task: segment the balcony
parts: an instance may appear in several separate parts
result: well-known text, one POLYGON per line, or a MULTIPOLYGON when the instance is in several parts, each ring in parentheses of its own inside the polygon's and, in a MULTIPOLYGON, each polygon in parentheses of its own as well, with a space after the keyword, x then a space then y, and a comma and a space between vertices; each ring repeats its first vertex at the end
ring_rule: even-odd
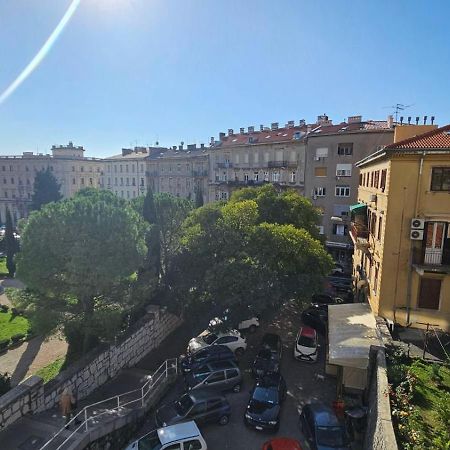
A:
POLYGON ((233 167, 233 163, 229 161, 225 161, 227 162, 217 162, 216 165, 217 168, 231 168, 233 167))
POLYGON ((450 248, 447 246, 442 249, 416 248, 412 248, 412 265, 421 276, 426 272, 443 273, 450 274, 450 248))
POLYGON ((290 161, 284 160, 282 161, 268 161, 268 167, 271 168, 277 168, 292 167, 296 167, 298 166, 298 162, 296 161, 290 161))
POLYGON ((192 176, 195 177, 203 177, 208 175, 207 171, 205 170, 193 170, 192 172, 192 176))
POLYGON ((360 250, 366 250, 369 246, 369 232, 367 226, 361 223, 356 222, 352 222, 349 233, 355 247, 360 250))

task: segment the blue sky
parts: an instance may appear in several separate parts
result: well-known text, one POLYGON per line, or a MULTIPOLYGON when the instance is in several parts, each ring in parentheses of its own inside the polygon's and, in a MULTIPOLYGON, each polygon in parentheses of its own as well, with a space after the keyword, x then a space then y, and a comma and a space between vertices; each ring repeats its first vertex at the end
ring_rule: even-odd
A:
MULTIPOLYGON (((52 144, 72 142, 86 147, 88 156, 106 156, 118 153, 123 146, 160 144, 201 143, 229 128, 305 119, 312 122, 318 114, 326 113, 337 122, 350 115, 361 114, 366 118, 385 118, 391 110, 385 107, 396 103, 413 104, 403 115, 435 115, 439 125, 450 123, 450 29, 448 25, 449 1, 379 1, 233 0, 81 0, 78 9, 42 63, 0 107, 0 155, 32 151, 47 152, 52 144)), ((2 0, 0 4, 0 95, 36 54, 63 16, 71 0, 2 0)))

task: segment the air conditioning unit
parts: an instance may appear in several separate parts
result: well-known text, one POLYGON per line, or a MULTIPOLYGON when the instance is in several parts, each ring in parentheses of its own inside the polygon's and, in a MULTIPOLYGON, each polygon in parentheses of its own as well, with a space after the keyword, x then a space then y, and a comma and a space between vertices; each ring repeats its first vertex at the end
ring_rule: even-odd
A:
POLYGON ((370 197, 370 202, 376 202, 377 200, 377 195, 375 194, 371 194, 370 197))
POLYGON ((423 230, 424 229, 425 221, 424 219, 417 218, 413 218, 411 221, 411 229, 423 230))
POLYGON ((410 232, 410 239, 413 240, 423 240, 424 234, 424 230, 414 229, 413 228, 410 232))

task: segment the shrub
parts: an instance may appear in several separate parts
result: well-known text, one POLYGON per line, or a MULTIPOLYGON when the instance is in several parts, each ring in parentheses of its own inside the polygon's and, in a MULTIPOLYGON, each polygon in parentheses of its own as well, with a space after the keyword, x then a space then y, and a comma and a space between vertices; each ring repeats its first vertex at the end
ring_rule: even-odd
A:
POLYGON ((11 377, 6 371, 4 374, 0 374, 0 396, 4 394, 10 390, 11 388, 10 381, 11 383, 11 377))
POLYGON ((14 345, 15 344, 24 340, 26 336, 25 334, 21 333, 17 334, 16 334, 11 337, 11 341, 14 345))
POLYGON ((8 346, 10 342, 10 339, 2 339, 4 340, 0 340, 0 351, 2 351, 6 349, 7 349, 8 346))
POLYGON ((1 304, 0 307, 0 312, 6 313, 7 311, 8 313, 9 307, 9 306, 1 304))

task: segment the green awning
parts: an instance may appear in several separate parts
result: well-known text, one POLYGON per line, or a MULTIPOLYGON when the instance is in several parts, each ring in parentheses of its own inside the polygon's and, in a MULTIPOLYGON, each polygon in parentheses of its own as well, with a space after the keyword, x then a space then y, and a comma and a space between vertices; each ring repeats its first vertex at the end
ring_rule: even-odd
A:
POLYGON ((357 203, 359 204, 351 205, 349 208, 352 213, 357 213, 361 214, 365 212, 367 208, 367 205, 363 203, 357 203))

